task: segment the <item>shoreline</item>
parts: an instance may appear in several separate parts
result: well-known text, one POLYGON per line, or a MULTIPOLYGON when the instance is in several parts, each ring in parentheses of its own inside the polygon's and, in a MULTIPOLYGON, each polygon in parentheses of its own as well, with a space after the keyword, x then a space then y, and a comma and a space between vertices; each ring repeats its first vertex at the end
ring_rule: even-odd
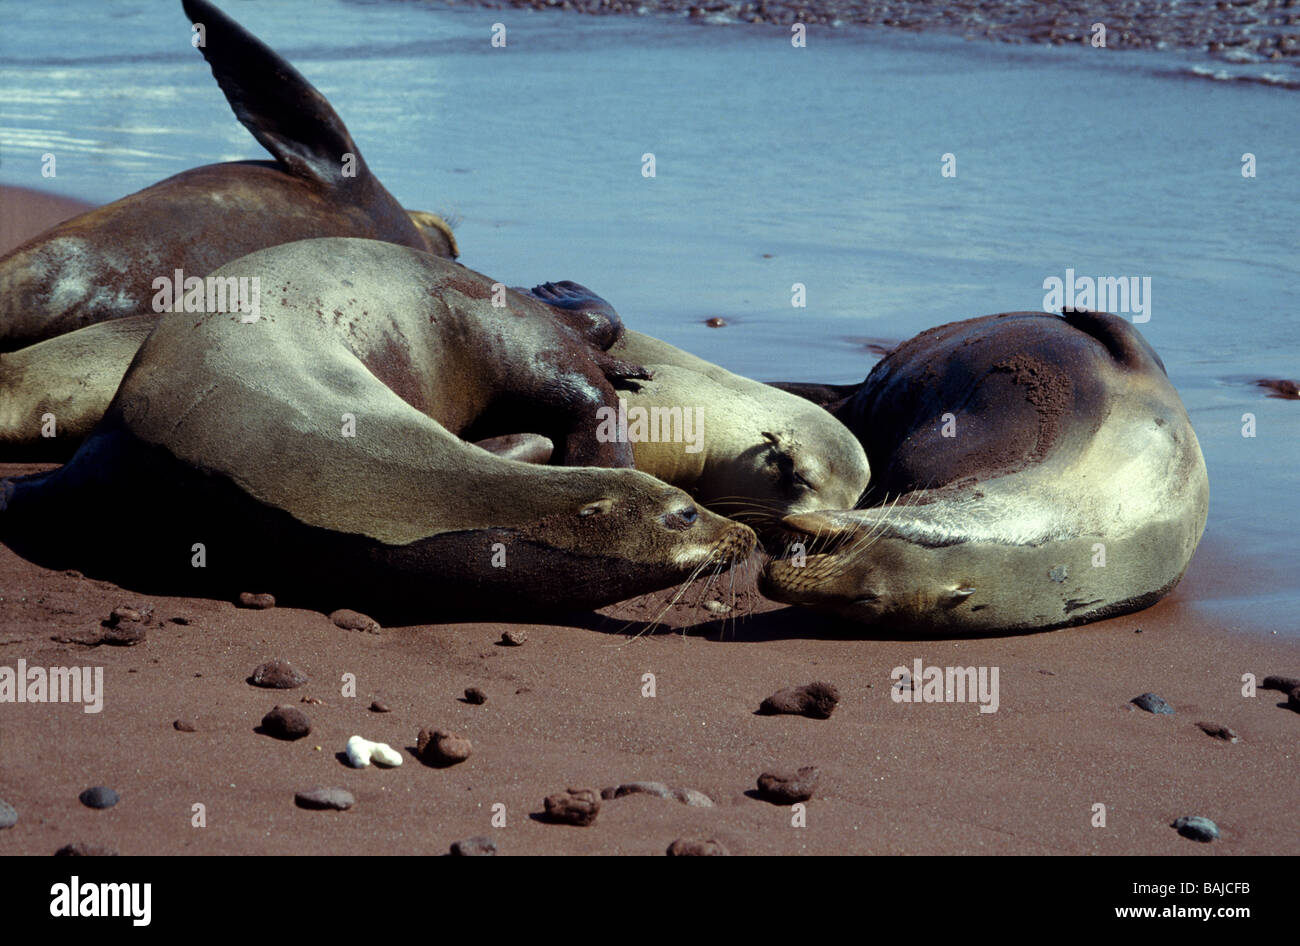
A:
POLYGON ((1136 5, 1119 0, 1070 0, 1049 4, 1025 3, 1014 0, 959 0, 940 3, 923 0, 889 0, 863 3, 858 0, 440 0, 443 6, 459 8, 558 10, 596 16, 680 16, 699 24, 720 25, 733 23, 873 27, 948 34, 1016 44, 1093 45, 1093 23, 1105 24, 1107 49, 1178 50, 1201 53, 1224 64, 1283 63, 1300 66, 1300 8, 1275 7, 1267 10, 1238 6, 1231 9, 1232 22, 1214 0, 1193 0, 1173 6, 1136 5))

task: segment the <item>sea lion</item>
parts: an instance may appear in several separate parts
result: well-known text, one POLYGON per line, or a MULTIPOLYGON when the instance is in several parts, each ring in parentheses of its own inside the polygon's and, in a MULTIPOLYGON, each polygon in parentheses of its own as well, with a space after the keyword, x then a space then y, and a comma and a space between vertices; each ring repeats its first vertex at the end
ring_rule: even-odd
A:
POLYGON ((865 452, 849 430, 829 413, 799 397, 736 374, 653 337, 629 330, 610 348, 610 354, 646 367, 652 378, 633 382, 621 397, 626 403, 626 413, 642 408, 651 418, 674 411, 673 422, 694 420, 696 445, 666 436, 632 443, 637 467, 689 492, 700 502, 718 512, 746 522, 762 534, 771 532, 785 516, 815 510, 853 507, 866 487, 871 473, 865 452))
POLYGON ((767 565, 759 589, 773 599, 825 611, 871 626, 909 632, 956 634, 1041 630, 1091 621, 1144 608, 1170 592, 1182 577, 1204 528, 1209 494, 1206 466, 1187 414, 1156 353, 1127 321, 1110 314, 1017 312, 953 323, 923 332, 880 361, 837 414, 864 442, 874 475, 862 509, 792 515, 785 523, 791 539, 804 547, 767 565))
POLYGON ((607 303, 572 283, 565 306, 549 306, 532 296, 508 291, 505 308, 492 305, 492 279, 430 254, 378 241, 322 238, 255 252, 220 268, 212 278, 259 278, 265 286, 261 317, 245 323, 239 313, 172 312, 162 317, 136 356, 102 421, 67 464, 55 471, 5 482, 0 494, 0 538, 23 555, 139 586, 224 597, 250 586, 275 589, 277 598, 423 618, 547 607, 596 607, 675 583, 750 554, 753 531, 697 507, 687 494, 634 469, 555 468, 503 460, 460 439, 504 434, 503 418, 549 437, 563 463, 631 467, 631 448, 596 438, 595 410, 615 402, 614 383, 645 374, 601 351, 618 336, 617 316, 607 303))
POLYGON ((436 214, 404 210, 371 172, 345 126, 326 99, 286 61, 206 0, 183 0, 186 13, 206 28, 206 41, 201 50, 241 124, 277 159, 273 162, 253 161, 209 165, 186 171, 118 201, 73 218, 0 258, 0 351, 13 350, 96 322, 148 312, 157 292, 154 280, 181 272, 187 277, 204 277, 223 264, 258 249, 311 237, 350 236, 383 240, 453 258, 458 252, 449 227, 436 214))

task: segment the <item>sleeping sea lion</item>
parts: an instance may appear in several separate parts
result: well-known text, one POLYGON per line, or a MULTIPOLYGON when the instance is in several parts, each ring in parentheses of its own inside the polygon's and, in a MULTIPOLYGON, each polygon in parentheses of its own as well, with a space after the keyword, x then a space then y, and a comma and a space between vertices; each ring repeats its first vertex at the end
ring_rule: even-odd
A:
POLYGON ((0 538, 23 555, 141 586, 225 597, 251 585, 318 606, 364 606, 369 613, 435 618, 545 607, 596 607, 675 583, 750 554, 753 531, 697 507, 687 494, 635 469, 557 468, 505 460, 461 440, 513 433, 518 423, 551 439, 562 463, 630 467, 630 446, 596 438, 595 411, 616 401, 614 385, 644 373, 605 354, 620 332, 616 313, 603 301, 576 285, 559 307, 511 290, 505 308, 492 305, 493 280, 433 255, 377 241, 323 238, 258 251, 220 268, 212 277, 261 280, 262 314, 175 312, 163 315, 136 356, 102 421, 67 464, 55 471, 5 482, 0 498, 0 538))
POLYGON ((1175 588, 1190 560, 1206 523, 1209 489, 1205 464, 1191 422, 1156 353, 1127 321, 1110 314, 1018 312, 958 322, 925 331, 882 359, 836 414, 863 441, 874 475, 862 509, 797 514, 784 522, 796 552, 768 563, 759 588, 773 599, 826 611, 872 627, 909 632, 955 634, 1040 630, 1092 621, 1148 607, 1175 588))
POLYGON ((157 291, 154 280, 181 272, 187 277, 204 277, 223 264, 258 249, 310 237, 351 236, 383 240, 453 258, 457 249, 449 227, 435 214, 405 211, 370 171, 345 126, 324 97, 286 61, 206 0, 183 0, 186 14, 206 27, 206 43, 201 49, 237 117, 276 160, 209 165, 186 171, 118 201, 68 220, 0 258, 0 351, 10 351, 99 321, 149 312, 157 291))

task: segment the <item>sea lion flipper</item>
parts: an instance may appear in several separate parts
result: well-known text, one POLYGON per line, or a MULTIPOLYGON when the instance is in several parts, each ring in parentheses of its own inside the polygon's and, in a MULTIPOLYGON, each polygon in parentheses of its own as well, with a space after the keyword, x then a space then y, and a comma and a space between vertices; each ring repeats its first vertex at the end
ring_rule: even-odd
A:
POLYGON ((238 119, 268 151, 294 175, 332 183, 342 179, 344 154, 353 154, 358 178, 365 170, 364 162, 341 119, 323 96, 293 66, 207 0, 182 0, 185 12, 192 22, 204 26, 204 39, 200 49, 238 119))
POLYGON ((557 283, 545 283, 528 290, 518 290, 548 305, 560 315, 563 321, 571 325, 593 344, 605 351, 620 339, 624 331, 621 318, 611 304, 587 288, 575 282, 565 280, 557 283))

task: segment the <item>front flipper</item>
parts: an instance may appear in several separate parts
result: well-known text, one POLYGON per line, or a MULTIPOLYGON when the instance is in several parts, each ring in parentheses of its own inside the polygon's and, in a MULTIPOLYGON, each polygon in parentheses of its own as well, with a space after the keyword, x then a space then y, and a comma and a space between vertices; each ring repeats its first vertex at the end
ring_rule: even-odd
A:
POLYGON ((547 283, 534 287, 530 290, 516 290, 535 298, 551 307, 562 321, 576 330, 591 344, 603 351, 611 347, 622 335, 624 330, 621 318, 611 304, 585 287, 572 281, 563 281, 556 283, 547 283))
POLYGON ((554 443, 547 437, 534 433, 516 433, 473 441, 474 445, 504 459, 508 459, 531 464, 546 465, 554 453, 554 443))
POLYGON ((363 160, 347 129, 326 99, 287 61, 206 0, 183 0, 183 8, 191 21, 204 27, 204 44, 200 49, 240 123, 292 174, 332 185, 343 181, 343 154, 355 155, 357 179, 369 175, 363 160))

